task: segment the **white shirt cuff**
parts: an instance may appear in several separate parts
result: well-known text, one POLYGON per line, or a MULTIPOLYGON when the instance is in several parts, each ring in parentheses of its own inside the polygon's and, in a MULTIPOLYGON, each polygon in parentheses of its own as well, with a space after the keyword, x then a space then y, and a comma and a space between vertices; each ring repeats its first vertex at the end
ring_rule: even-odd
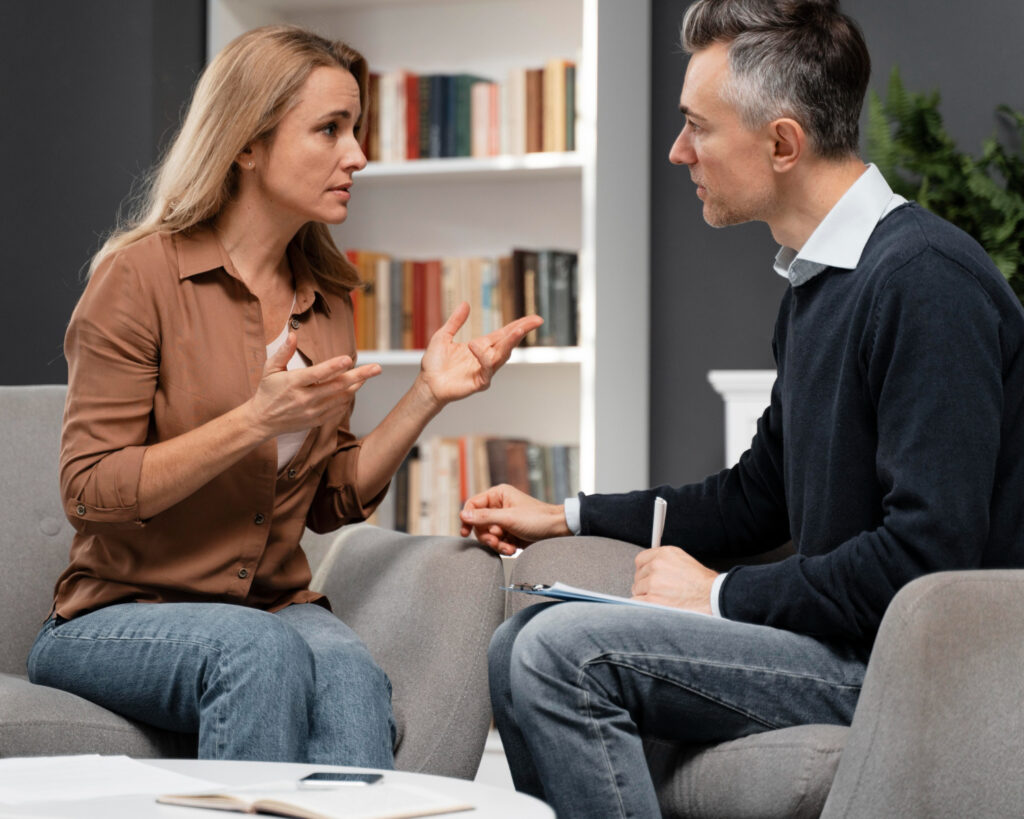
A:
POLYGON ((726 576, 726 573, 719 573, 713 582, 710 594, 710 604, 713 617, 722 617, 719 604, 719 598, 721 586, 726 576))
POLYGON ((580 510, 580 502, 577 496, 572 498, 566 498, 564 502, 564 510, 567 526, 574 535, 578 535, 581 529, 580 510))

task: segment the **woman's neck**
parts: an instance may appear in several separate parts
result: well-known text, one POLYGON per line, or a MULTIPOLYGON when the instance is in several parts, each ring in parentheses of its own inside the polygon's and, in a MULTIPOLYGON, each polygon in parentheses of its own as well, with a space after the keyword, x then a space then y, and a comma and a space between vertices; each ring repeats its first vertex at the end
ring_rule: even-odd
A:
POLYGON ((285 229, 262 209, 248 206, 243 202, 235 201, 228 204, 213 222, 220 241, 242 279, 253 292, 264 290, 278 279, 291 277, 286 255, 287 247, 297 230, 285 229))

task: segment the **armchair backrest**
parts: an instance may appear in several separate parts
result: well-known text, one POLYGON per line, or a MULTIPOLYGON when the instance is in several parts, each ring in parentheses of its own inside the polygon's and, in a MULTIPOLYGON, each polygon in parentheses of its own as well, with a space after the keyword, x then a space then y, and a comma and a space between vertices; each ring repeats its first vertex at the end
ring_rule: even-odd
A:
POLYGON ((34 385, 30 386, 0 386, 0 451, 3 461, 0 471, 0 560, 4 561, 0 579, 0 602, 3 624, 0 630, 0 673, 24 674, 27 654, 52 605, 54 583, 67 564, 73 530, 63 514, 58 482, 59 441, 66 390, 64 385, 34 385))

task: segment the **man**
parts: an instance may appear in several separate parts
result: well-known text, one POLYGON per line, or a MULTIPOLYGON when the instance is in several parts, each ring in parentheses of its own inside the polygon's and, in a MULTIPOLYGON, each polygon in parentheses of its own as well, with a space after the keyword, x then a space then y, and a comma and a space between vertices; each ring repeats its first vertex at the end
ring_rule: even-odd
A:
POLYGON ((664 545, 638 556, 632 595, 712 617, 585 603, 532 606, 497 631, 489 655, 494 714, 517 787, 549 801, 561 817, 658 816, 658 804, 641 745, 642 736, 705 744, 801 723, 850 723, 878 624, 896 591, 919 575, 941 570, 1024 565, 1024 310, 982 249, 961 231, 892 193, 879 171, 858 159, 858 121, 871 67, 861 32, 833 0, 697 0, 683 18, 683 46, 691 55, 679 102, 685 123, 670 153, 671 162, 688 167, 707 222, 714 227, 764 220, 781 246, 774 267, 790 280, 774 333, 777 381, 750 450, 733 467, 698 484, 568 500, 564 507, 546 505, 502 485, 467 501, 462 529, 503 554, 543 538, 578 533, 646 543, 656 496, 669 501, 664 545), (797 554, 777 563, 736 567, 720 575, 701 562, 763 553, 791 538, 797 554))

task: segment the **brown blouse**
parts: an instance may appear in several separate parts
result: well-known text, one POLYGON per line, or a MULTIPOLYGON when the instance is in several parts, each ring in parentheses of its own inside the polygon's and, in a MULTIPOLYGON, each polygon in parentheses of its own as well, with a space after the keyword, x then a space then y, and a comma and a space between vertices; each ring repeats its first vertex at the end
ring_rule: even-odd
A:
MULTIPOLYGON (((312 574, 299 542, 306 525, 320 533, 366 517, 385 493, 367 501, 358 497, 355 481, 359 444, 348 430, 351 402, 328 424, 310 431, 297 454, 278 472, 276 440, 266 441, 189 497, 148 520, 139 519, 138 488, 142 458, 148 446, 186 432, 238 406, 254 395, 267 355, 260 303, 244 284, 212 231, 200 228, 190 234, 154 234, 107 257, 93 274, 72 316, 64 344, 70 372, 60 459, 60 480, 65 512, 75 529, 69 565, 55 585, 55 611, 65 618, 117 602, 219 601, 275 610, 296 602, 327 601, 307 588, 312 574)), ((351 299, 318 281, 294 247, 288 252, 296 286, 296 304, 290 324, 298 332, 299 351, 313 364, 341 354, 356 356, 351 299)))

